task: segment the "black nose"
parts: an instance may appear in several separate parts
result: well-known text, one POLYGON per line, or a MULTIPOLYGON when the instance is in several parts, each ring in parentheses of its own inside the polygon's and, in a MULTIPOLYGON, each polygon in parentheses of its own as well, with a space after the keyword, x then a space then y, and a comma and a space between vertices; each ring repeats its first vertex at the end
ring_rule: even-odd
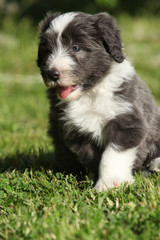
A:
POLYGON ((52 70, 48 70, 48 75, 49 79, 53 81, 57 81, 59 79, 60 75, 59 71, 56 69, 50 69, 52 70))

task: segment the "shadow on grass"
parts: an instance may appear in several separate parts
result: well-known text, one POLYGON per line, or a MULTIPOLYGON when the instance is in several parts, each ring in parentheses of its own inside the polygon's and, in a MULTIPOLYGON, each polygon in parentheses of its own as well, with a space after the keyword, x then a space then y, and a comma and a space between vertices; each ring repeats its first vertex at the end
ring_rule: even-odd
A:
POLYGON ((87 169, 82 172, 81 171, 77 173, 72 172, 65 172, 60 170, 54 169, 56 168, 53 162, 54 162, 53 157, 54 159, 54 152, 45 153, 43 150, 39 150, 38 154, 29 152, 27 153, 20 153, 18 152, 11 156, 7 156, 3 158, 0 159, 0 173, 10 172, 14 170, 15 170, 19 172, 24 173, 26 169, 28 170, 32 170, 33 172, 38 171, 44 171, 47 173, 50 169, 54 175, 64 177, 64 178, 68 176, 69 175, 76 178, 75 179, 79 182, 79 185, 78 185, 81 190, 87 188, 85 187, 89 185, 93 185, 94 181, 93 179, 89 181, 89 177, 90 173, 87 169))
POLYGON ((11 172, 15 170, 21 173, 24 173, 26 169, 28 170, 32 170, 32 172, 40 171, 44 171, 47 173, 50 169, 54 175, 60 179, 64 179, 66 176, 68 180, 68 175, 72 178, 77 180, 78 184, 78 188, 81 190, 88 188, 92 188, 94 184, 94 181, 89 180, 88 175, 88 171, 76 173, 67 173, 60 171, 56 171, 53 163, 54 153, 52 152, 46 153, 43 151, 39 151, 39 153, 38 154, 34 153, 15 153, 15 155, 5 157, 1 159, 0 160, 0 173, 11 172))
POLYGON ((34 153, 20 153, 18 152, 11 156, 3 157, 5 158, 0 159, 0 172, 2 173, 6 171, 18 170, 19 171, 23 172, 26 170, 24 169, 41 170, 43 167, 43 169, 48 170, 48 169, 53 170, 53 154, 52 152, 48 153, 44 153, 43 151, 39 151, 39 153, 38 154, 34 153))

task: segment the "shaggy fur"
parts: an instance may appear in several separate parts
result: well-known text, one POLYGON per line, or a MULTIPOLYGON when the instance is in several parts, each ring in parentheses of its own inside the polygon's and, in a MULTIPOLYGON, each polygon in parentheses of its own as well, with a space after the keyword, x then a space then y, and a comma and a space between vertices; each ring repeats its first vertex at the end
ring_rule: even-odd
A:
POLYGON ((67 173, 77 173, 86 171, 87 168, 92 174, 97 192, 119 185, 125 182, 132 183, 133 179, 132 174, 133 170, 142 170, 149 168, 152 170, 159 170, 160 156, 160 110, 155 103, 146 85, 140 80, 131 64, 126 58, 122 50, 122 45, 120 35, 115 20, 109 15, 105 13, 101 13, 93 15, 75 12, 63 14, 49 14, 40 25, 40 39, 37 63, 39 67, 45 83, 48 87, 48 97, 50 101, 49 129, 49 133, 52 138, 55 148, 54 167, 55 171, 64 171, 67 173))

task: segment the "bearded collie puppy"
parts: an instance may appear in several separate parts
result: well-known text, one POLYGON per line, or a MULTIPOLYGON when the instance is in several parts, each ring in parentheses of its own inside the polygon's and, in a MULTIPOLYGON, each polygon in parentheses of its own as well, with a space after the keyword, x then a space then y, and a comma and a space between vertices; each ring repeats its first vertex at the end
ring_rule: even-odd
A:
POLYGON ((69 173, 74 173, 85 172, 86 168, 90 172, 95 182, 95 188, 97 192, 120 185, 126 182, 130 184, 133 182, 133 171, 149 169, 154 170, 160 170, 160 109, 155 103, 147 87, 138 77, 135 70, 124 54, 122 48, 122 44, 119 31, 115 20, 108 13, 101 13, 93 15, 87 14, 80 12, 70 12, 65 14, 55 13, 49 13, 40 26, 40 40, 39 44, 37 64, 40 69, 44 82, 48 88, 48 96, 50 103, 49 126, 49 133, 52 138, 55 149, 53 161, 54 161, 54 170, 69 173))

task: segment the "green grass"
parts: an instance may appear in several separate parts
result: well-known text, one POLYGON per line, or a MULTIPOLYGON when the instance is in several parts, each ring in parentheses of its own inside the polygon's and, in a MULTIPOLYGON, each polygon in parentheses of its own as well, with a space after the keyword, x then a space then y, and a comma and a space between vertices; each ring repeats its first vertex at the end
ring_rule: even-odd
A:
POLYGON ((160 239, 160 211, 159 207, 160 199, 160 193, 158 183, 158 179, 156 175, 151 178, 146 179, 139 177, 136 178, 136 183, 131 186, 126 186, 119 189, 111 190, 106 193, 96 194, 92 189, 92 183, 87 178, 83 181, 78 182, 76 178, 70 175, 65 177, 61 174, 53 175, 51 170, 46 171, 42 170, 26 170, 23 172, 16 170, 11 172, 7 171, 1 175, 0 192, 0 235, 2 239, 69 239, 67 240, 76 239, 127 239, 136 239, 151 240, 160 239))
MULTIPOLYGON (((53 150, 52 142, 47 136, 47 117, 49 105, 45 95, 45 87, 41 82, 37 80, 38 70, 35 64, 37 47, 36 44, 36 30, 26 21, 16 25, 12 21, 7 20, 0 34, 0 57, 0 101, 0 175, 0 239, 13 240, 48 240, 52 239, 63 240, 93 240, 111 240, 121 239, 124 240, 160 240, 160 175, 156 174, 150 177, 146 178, 139 176, 135 176, 135 183, 131 186, 125 186, 113 189, 105 193, 96 194, 93 188, 93 183, 86 177, 80 180, 71 175, 67 176, 60 174, 53 175, 51 168, 50 156, 53 150)), ((159 19, 152 18, 148 20, 144 18, 134 20, 127 17, 118 18, 121 25, 122 35, 124 42, 125 50, 135 66, 139 74, 147 83, 150 87, 154 95, 157 102, 160 103, 160 57, 159 53, 160 47, 159 43, 160 35, 160 23, 159 19)))

